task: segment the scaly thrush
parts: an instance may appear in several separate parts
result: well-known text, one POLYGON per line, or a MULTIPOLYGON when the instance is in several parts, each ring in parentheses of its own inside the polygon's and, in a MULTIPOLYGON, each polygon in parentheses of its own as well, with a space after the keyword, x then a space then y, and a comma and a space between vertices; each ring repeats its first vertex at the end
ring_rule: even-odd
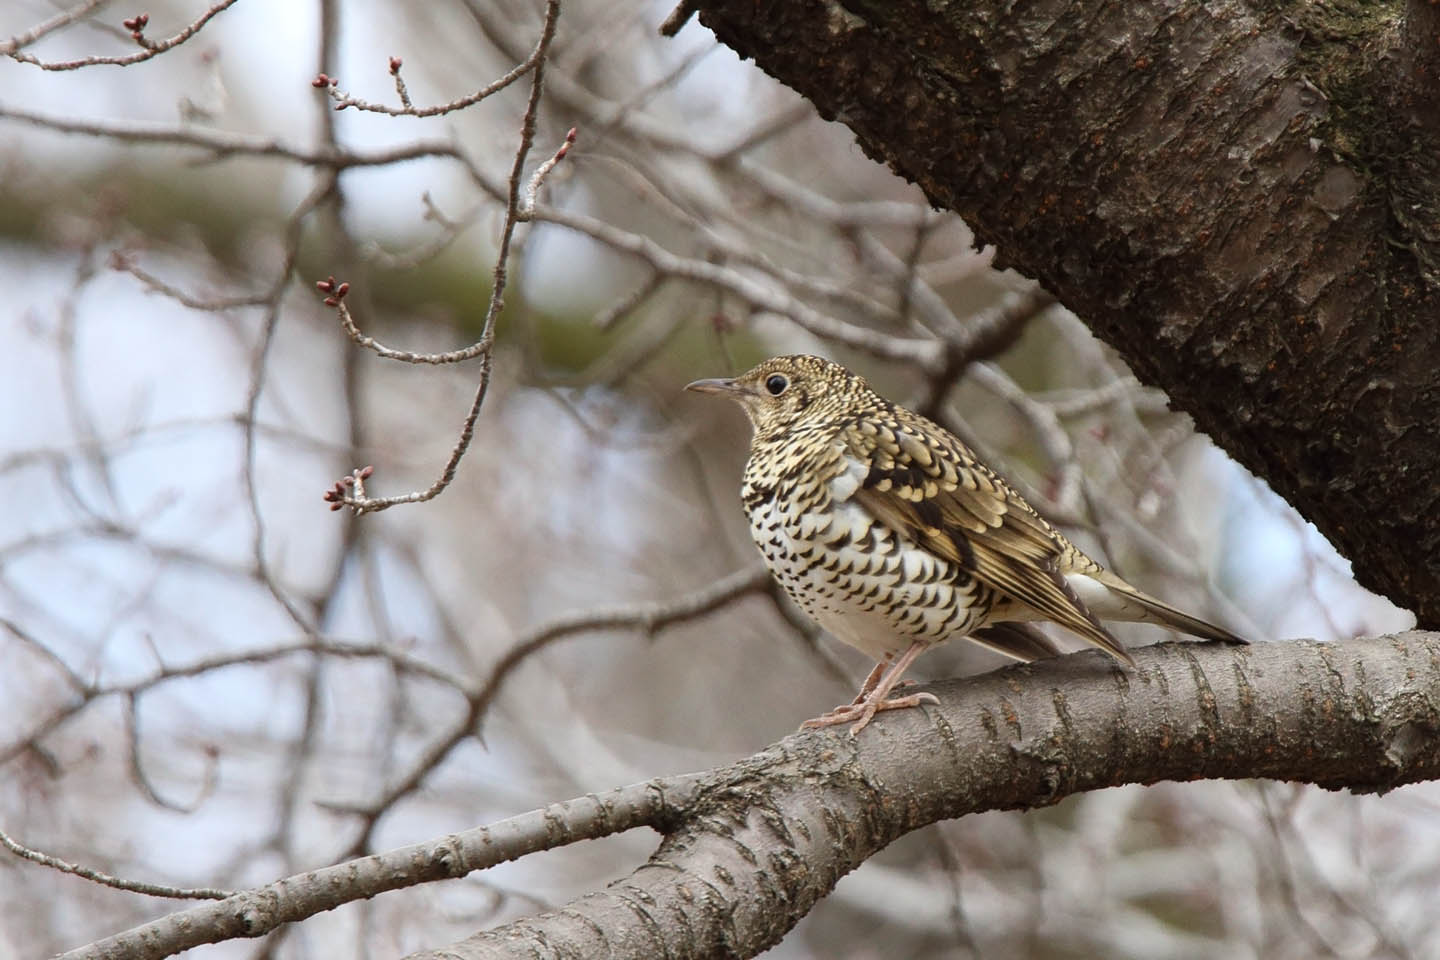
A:
POLYGON ((1021 625, 1026 621, 1052 621, 1130 666, 1132 657, 1101 623, 1102 619, 1160 624, 1197 637, 1233 643, 1247 642, 1227 630, 1187 614, 1135 588, 1081 552, 955 436, 929 419, 884 400, 858 375, 818 356, 773 357, 738 378, 698 380, 686 389, 726 396, 740 403, 755 428, 741 493, 754 539, 773 575, 804 612, 829 632, 878 661, 854 701, 803 724, 809 728, 849 722, 854 736, 880 711, 937 701, 928 692, 890 698, 904 671, 928 648, 954 637, 965 637, 1022 662, 1062 653, 1052 640, 1021 625))

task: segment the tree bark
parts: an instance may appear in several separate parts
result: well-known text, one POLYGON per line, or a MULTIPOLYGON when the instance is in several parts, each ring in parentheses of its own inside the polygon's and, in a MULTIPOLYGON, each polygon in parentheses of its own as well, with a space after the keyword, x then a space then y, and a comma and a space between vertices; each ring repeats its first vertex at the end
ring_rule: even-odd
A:
POLYGON ((882 715, 856 740, 842 730, 794 735, 756 756, 705 775, 681 811, 670 811, 657 827, 668 833, 648 863, 607 888, 549 913, 504 925, 420 958, 710 958, 751 956, 776 943, 845 874, 908 830, 970 812, 1043 806, 1076 792, 1123 784, 1176 780, 1261 777, 1312 782, 1332 789, 1381 790, 1440 775, 1440 634, 1416 633, 1332 644, 1278 643, 1239 648, 1210 644, 1165 644, 1136 650, 1137 668, 1126 673, 1099 654, 1081 654, 934 685, 940 705, 882 715))
POLYGON ((1440 69, 1440 10, 1427 0, 1325 3, 1174 0, 1094 4, 890 0, 697 0, 701 21, 730 46, 852 128, 865 151, 919 185, 935 204, 957 211, 1005 264, 1039 279, 1240 462, 1268 481, 1354 561, 1357 579, 1416 611, 1422 624, 1440 624, 1440 69))

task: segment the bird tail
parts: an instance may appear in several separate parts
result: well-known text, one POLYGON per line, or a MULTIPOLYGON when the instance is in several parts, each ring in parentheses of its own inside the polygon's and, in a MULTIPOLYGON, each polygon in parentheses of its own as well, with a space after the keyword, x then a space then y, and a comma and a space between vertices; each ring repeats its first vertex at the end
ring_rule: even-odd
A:
POLYGON ((1061 655, 1064 651, 1043 633, 1018 622, 1007 621, 986 626, 969 634, 968 639, 1021 662, 1029 662, 1061 655))
POLYGON ((1186 613, 1162 601, 1143 592, 1106 571, 1102 575, 1092 577, 1104 586, 1114 598, 1127 608, 1122 612, 1101 611, 1104 603, 1094 603, 1087 597, 1086 602, 1098 615, 1104 618, 1145 622, 1166 626, 1195 637, 1232 644, 1248 644, 1249 641, 1224 628, 1186 613))

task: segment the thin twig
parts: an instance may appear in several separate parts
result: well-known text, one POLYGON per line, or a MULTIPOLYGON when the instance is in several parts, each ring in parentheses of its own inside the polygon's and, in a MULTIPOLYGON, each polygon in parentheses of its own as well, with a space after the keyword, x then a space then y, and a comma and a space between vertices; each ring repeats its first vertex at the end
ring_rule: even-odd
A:
POLYGON ((0 55, 11 56, 19 50, 34 43, 50 33, 74 23, 109 2, 109 0, 85 0, 73 8, 61 12, 24 33, 14 36, 10 40, 0 44, 0 55))
POLYGON ((201 899, 222 900, 233 895, 233 891, 211 888, 183 888, 121 878, 96 869, 69 862, 21 844, 0 829, 0 844, 17 856, 55 870, 73 875, 92 882, 117 889, 157 897, 175 899, 201 899))
POLYGON ((531 853, 646 826, 660 827, 693 802, 703 774, 691 774, 646 781, 557 803, 510 818, 426 842, 350 860, 235 894, 217 904, 198 906, 87 945, 63 955, 70 960, 118 956, 158 956, 152 945, 164 943, 165 955, 208 943, 217 943, 240 936, 256 937, 346 903, 438 880, 457 878, 531 853), (554 825, 565 824, 564 838, 555 837, 554 825))
MULTIPOLYGON (((543 53, 537 45, 536 51, 524 61, 493 82, 470 94, 444 104, 420 108, 416 108, 409 102, 408 91, 404 86, 398 67, 392 67, 391 72, 397 84, 397 92, 402 101, 402 107, 398 108, 369 102, 342 92, 329 81, 322 85, 335 103, 334 110, 352 109, 397 117, 427 118, 444 115, 473 106, 504 90, 536 68, 543 53)), ((317 79, 334 80, 322 73, 317 79)), ((392 58, 393 64, 399 58, 392 58)))
POLYGON ((94 56, 67 61, 51 62, 43 61, 29 54, 20 53, 19 49, 24 43, 16 45, 13 39, 9 45, 0 45, 0 53, 5 53, 15 60, 33 65, 47 71, 69 71, 97 65, 128 66, 149 60, 176 47, 192 38, 214 17, 234 4, 238 0, 221 0, 209 8, 196 20, 186 26, 173 36, 160 41, 153 41, 143 37, 139 28, 134 31, 135 39, 142 44, 142 50, 130 55, 115 57, 94 56))
POLYGON ((311 166, 339 169, 390 165, 427 157, 461 157, 458 148, 448 141, 418 141, 373 151, 358 151, 330 147, 306 148, 277 139, 173 124, 77 120, 0 105, 0 119, 8 119, 59 132, 102 138, 121 143, 132 143, 165 147, 181 146, 202 149, 220 158, 236 156, 258 156, 292 161, 311 166))
POLYGON ((468 346, 456 350, 437 353, 419 353, 388 347, 359 330, 345 302, 341 300, 336 305, 342 328, 353 342, 383 358, 414 364, 445 365, 467 361, 486 354, 492 347, 492 342, 483 338, 468 346))
MULTIPOLYGON (((508 276, 510 251, 516 227, 527 218, 522 201, 521 186, 526 158, 534 141, 545 72, 545 57, 556 31, 560 9, 560 0, 548 0, 540 38, 535 47, 530 96, 523 116, 519 145, 516 150, 507 184, 504 221, 494 267, 490 299, 481 333, 473 349, 480 362, 479 382, 455 444, 438 478, 426 489, 396 496, 376 498, 348 496, 332 500, 332 504, 349 506, 356 515, 376 512, 401 504, 427 502, 442 493, 452 482, 473 438, 476 424, 491 382, 495 328, 504 305, 504 297, 508 276)), ((573 137, 573 129, 551 163, 559 161, 573 137)))
POLYGON ((570 637, 605 629, 632 629, 650 636, 665 628, 711 614, 743 596, 766 590, 771 576, 763 567, 736 572, 705 588, 666 603, 645 603, 589 610, 561 618, 538 627, 516 640, 492 667, 487 678, 469 693, 469 706, 465 716, 425 750, 407 772, 366 808, 356 808, 364 817, 364 827, 351 848, 352 855, 365 851, 380 817, 396 803, 420 787, 432 771, 446 760, 456 747, 474 736, 479 736, 486 715, 514 670, 537 652, 570 637))

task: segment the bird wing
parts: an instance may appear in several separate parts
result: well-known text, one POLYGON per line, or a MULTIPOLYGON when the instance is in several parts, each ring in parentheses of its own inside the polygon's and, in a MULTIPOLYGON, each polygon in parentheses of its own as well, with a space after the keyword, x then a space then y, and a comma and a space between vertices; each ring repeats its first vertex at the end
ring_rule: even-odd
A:
POLYGON ((977 460, 960 442, 937 425, 898 407, 855 420, 841 433, 847 454, 865 466, 865 476, 851 498, 878 519, 938 556, 956 564, 996 591, 1075 633, 1125 663, 1133 664, 1132 658, 1082 602, 1060 572, 1060 559, 1074 548, 999 476, 977 460))
POLYGON ((991 624, 968 633, 967 639, 1021 662, 1027 662, 1059 656, 1064 652, 1051 638, 1029 624, 1011 621, 991 624))

